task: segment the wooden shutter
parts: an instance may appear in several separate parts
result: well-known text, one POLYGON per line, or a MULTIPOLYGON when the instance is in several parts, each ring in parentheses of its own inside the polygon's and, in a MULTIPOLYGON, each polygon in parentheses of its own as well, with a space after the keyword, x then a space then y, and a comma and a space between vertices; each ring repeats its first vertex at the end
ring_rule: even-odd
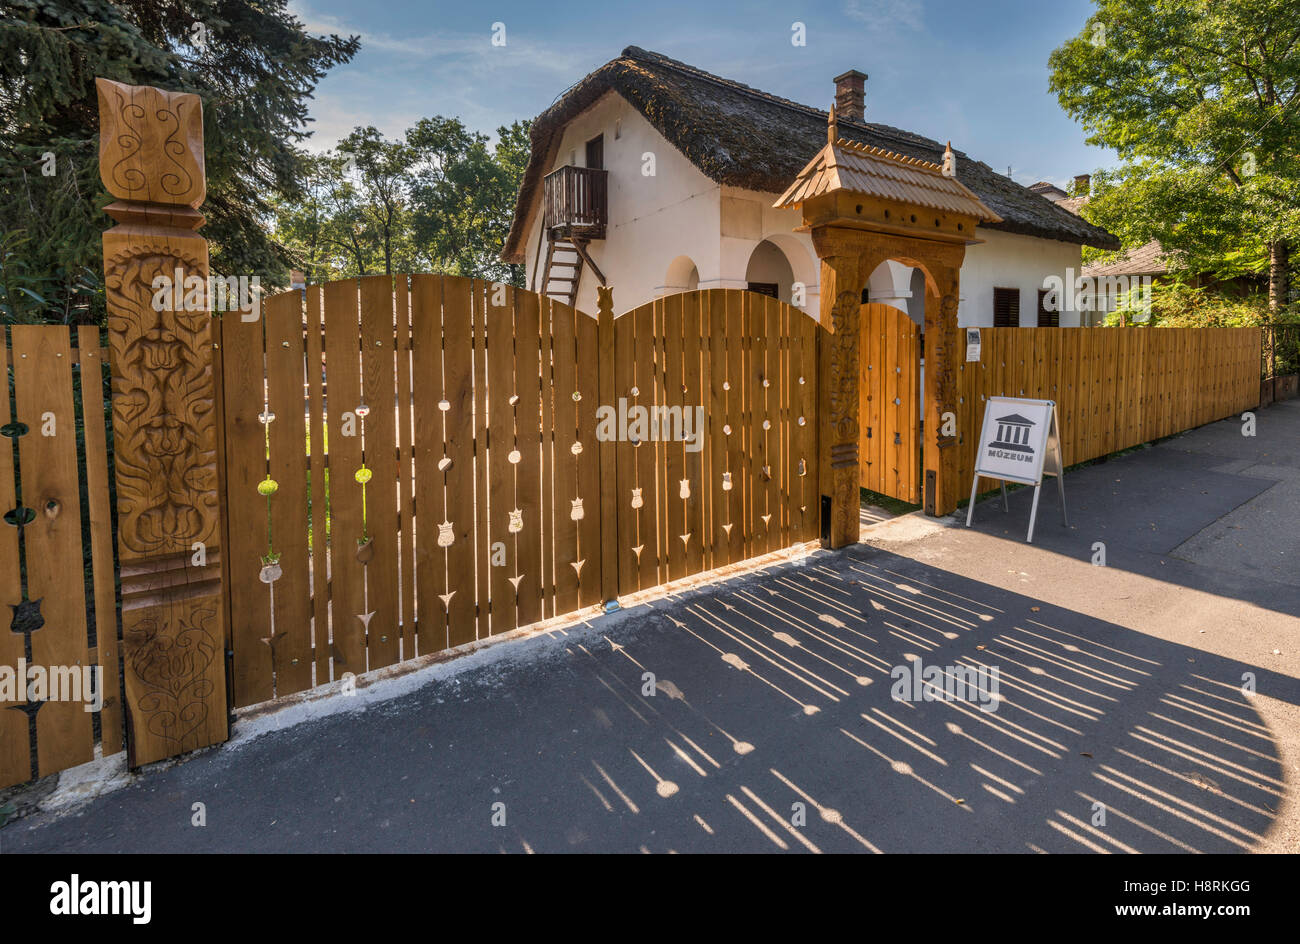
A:
POLYGON ((1048 299, 1053 293, 1049 290, 1040 289, 1038 292, 1037 327, 1059 327, 1059 310, 1060 304, 1059 299, 1053 298, 1052 303, 1053 310, 1048 310, 1047 303, 1048 299))
POLYGON ((1020 323, 1020 290, 1016 288, 994 288, 994 327, 1018 327, 1020 323))

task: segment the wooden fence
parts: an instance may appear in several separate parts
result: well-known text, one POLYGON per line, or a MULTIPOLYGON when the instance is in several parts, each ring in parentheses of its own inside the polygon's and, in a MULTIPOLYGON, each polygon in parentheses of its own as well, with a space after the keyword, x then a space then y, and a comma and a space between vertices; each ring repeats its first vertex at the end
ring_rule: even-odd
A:
POLYGON ((534 293, 457 277, 418 275, 342 281, 270 298, 259 320, 227 315, 221 322, 229 606, 236 706, 244 706, 493 635, 816 536, 815 322, 785 304, 737 290, 693 293, 659 301, 616 319, 605 309, 598 320, 534 293), (636 427, 637 407, 656 422, 636 427), (665 415, 688 425, 665 430, 665 415))
MULTIPOLYGON (((960 364, 959 477, 970 482, 986 398, 1004 396, 1056 400, 1060 419, 1065 464, 1082 462, 1255 408, 1259 401, 1260 329, 1252 328, 982 328, 980 361, 960 364)), ((994 487, 992 480, 983 480, 980 491, 994 487)))
POLYGON ((13 395, 0 397, 0 538, 0 603, 6 604, 7 625, 0 629, 0 670, 11 674, 0 680, 0 788, 93 760, 96 743, 96 718, 103 755, 111 755, 124 748, 119 663, 119 642, 106 439, 103 363, 100 330, 94 327, 14 326, 0 351, 13 395), (86 681, 103 694, 102 709, 94 712, 86 681))

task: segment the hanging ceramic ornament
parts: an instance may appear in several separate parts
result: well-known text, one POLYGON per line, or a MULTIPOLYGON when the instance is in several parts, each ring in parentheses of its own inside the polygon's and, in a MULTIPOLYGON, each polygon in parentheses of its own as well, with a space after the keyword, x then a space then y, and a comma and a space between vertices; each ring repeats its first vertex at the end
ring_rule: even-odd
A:
POLYGON ((439 531, 437 539, 438 546, 443 547, 447 547, 451 546, 454 540, 453 525, 451 521, 444 521, 439 526, 439 531))
POLYGON ((691 496, 690 479, 681 479, 679 486, 679 497, 683 499, 689 499, 691 496))
POLYGON ((728 471, 723 473, 722 478, 722 489, 725 491, 731 490, 733 486, 732 479, 732 473, 728 471))
POLYGON ((571 511, 571 520, 577 521, 583 519, 585 515, 583 504, 584 500, 581 498, 576 498, 571 501, 572 506, 571 511))
POLYGON ((638 487, 632 489, 631 507, 634 509, 640 509, 644 504, 642 496, 642 488, 638 487))
POLYGON ((509 518, 508 531, 511 533, 517 533, 523 531, 522 513, 522 509, 515 509, 508 512, 509 518))

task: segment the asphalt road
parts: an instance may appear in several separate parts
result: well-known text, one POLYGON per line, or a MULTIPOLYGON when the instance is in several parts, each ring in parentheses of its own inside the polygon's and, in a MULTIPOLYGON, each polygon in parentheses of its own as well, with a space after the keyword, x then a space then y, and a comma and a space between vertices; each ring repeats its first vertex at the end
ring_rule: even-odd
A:
POLYGON ((1300 766, 1300 581, 1295 564, 1300 538, 1300 401, 1262 410, 1255 439, 1240 436, 1240 422, 1221 423, 1066 476, 1071 528, 1061 526, 1054 490, 1044 491, 1035 546, 1023 543, 1029 491, 978 505, 975 528, 910 515, 874 527, 866 542, 491 650, 465 667, 441 666, 405 695, 195 755, 61 816, 37 814, 0 829, 0 846, 13 852, 438 851, 1206 852, 1297 851, 1300 817, 1293 786, 1300 766), (956 667, 986 668, 985 686, 963 698, 894 700, 895 670, 919 663, 952 677, 956 667), (1107 567, 1093 565, 1094 543, 1106 544, 1107 567), (206 807, 206 826, 190 824, 198 801, 206 807))

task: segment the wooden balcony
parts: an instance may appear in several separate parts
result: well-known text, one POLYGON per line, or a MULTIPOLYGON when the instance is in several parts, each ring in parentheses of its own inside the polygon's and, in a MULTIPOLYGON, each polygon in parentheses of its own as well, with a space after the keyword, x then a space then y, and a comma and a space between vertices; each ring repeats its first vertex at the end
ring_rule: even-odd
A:
POLYGON ((544 225, 550 235, 584 239, 605 239, 608 209, 607 170, 565 165, 544 177, 544 225))

